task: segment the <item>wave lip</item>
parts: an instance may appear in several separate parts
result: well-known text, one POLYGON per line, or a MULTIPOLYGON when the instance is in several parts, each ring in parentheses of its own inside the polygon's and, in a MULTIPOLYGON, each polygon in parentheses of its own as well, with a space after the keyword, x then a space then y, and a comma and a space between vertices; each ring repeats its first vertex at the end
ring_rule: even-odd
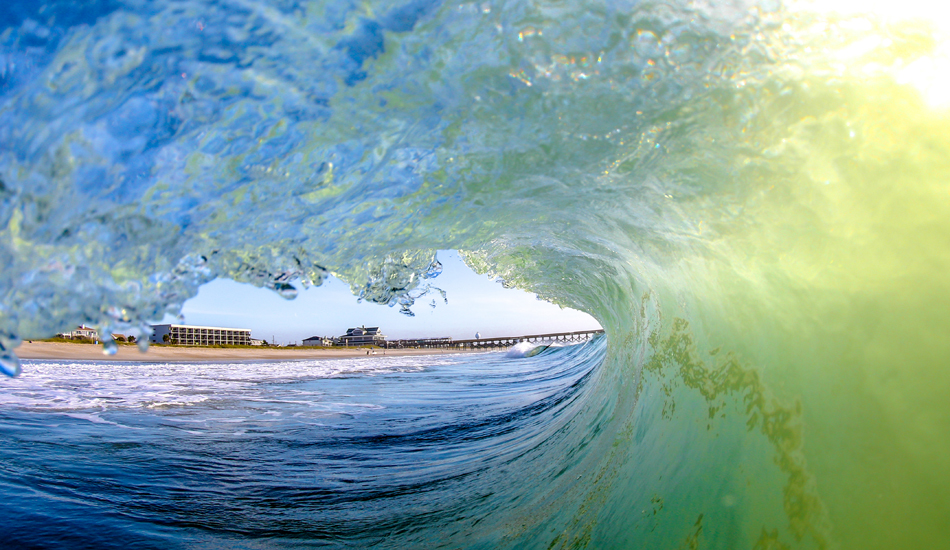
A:
POLYGON ((555 349, 578 345, 584 345, 575 343, 573 344, 555 340, 548 341, 526 342, 520 342, 507 350, 506 357, 513 358, 523 358, 532 357, 551 349, 555 349))

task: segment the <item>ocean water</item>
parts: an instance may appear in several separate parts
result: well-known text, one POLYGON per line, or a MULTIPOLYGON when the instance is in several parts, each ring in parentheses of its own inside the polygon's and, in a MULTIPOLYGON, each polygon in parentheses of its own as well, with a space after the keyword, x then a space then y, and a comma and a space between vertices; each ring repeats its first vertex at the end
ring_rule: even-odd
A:
POLYGON ((529 467, 538 485, 557 478, 569 466, 573 432, 587 428, 573 425, 595 367, 604 359, 604 339, 584 345, 548 349, 532 357, 509 358, 505 352, 311 361, 171 364, 150 363, 31 361, 24 375, 7 383, 0 405, 4 465, 0 473, 0 510, 8 522, 0 538, 4 548, 60 547, 95 548, 239 548, 405 547, 422 545, 438 536, 440 544, 467 545, 476 526, 490 526, 481 545, 495 545, 510 534, 498 522, 533 492, 509 479, 529 467), (566 460, 539 463, 539 457, 556 449, 566 460), (434 523, 453 528, 433 534, 434 523))
MULTIPOLYGON (((92 536, 114 519, 112 534, 166 545, 369 545, 440 548, 941 548, 950 537, 950 28, 948 11, 932 2, 473 1, 7 1, 0 5, 0 367, 9 375, 21 371, 14 349, 22 338, 49 335, 84 321, 107 330, 146 331, 145 322, 178 311, 199 286, 219 276, 271 288, 288 298, 332 272, 352 286, 355 295, 409 313, 440 271, 434 249, 458 249, 475 270, 594 315, 607 337, 574 365, 549 365, 568 374, 559 389, 518 384, 518 360, 497 363, 511 389, 499 389, 505 410, 541 409, 482 440, 427 445, 419 472, 399 469, 410 461, 400 438, 416 432, 382 431, 395 409, 385 399, 360 399, 359 434, 389 434, 364 450, 333 456, 346 472, 372 471, 404 492, 322 512, 294 497, 300 486, 266 490, 256 472, 290 451, 296 434, 292 425, 264 425, 255 410, 296 411, 282 390, 299 382, 241 391, 250 375, 235 376, 236 393, 281 396, 253 411, 245 402, 214 416, 210 395, 167 390, 185 403, 174 411, 203 411, 212 432, 134 425, 177 413, 136 405, 150 392, 131 382, 112 401, 131 404, 67 416, 46 409, 78 398, 63 385, 58 393, 20 393, 33 375, 69 381, 71 366, 22 365, 23 378, 3 379, 4 517, 36 546, 56 546, 57 536, 92 536), (207 464, 231 479, 200 477, 177 486, 172 450, 208 451, 207 464), (208 433, 224 433, 227 419, 252 418, 275 436, 229 447, 208 433), (30 448, 60 442, 93 455, 114 451, 116 463, 58 458, 48 463, 30 448), (142 445, 154 437, 162 452, 106 450, 117 442, 142 445), (35 472, 52 472, 61 483, 45 484, 35 472)), ((413 394, 408 426, 471 426, 438 408, 450 405, 432 383, 438 369, 358 378, 352 396, 390 375, 413 394)), ((75 388, 99 387, 95 373, 114 367, 87 364, 75 388)), ((313 485, 358 502, 365 494, 315 479, 313 485)), ((325 431, 300 436, 346 447, 346 436, 325 431)), ((520 359, 541 362, 574 356, 563 350, 520 359)), ((492 410, 464 400, 473 419, 492 410)), ((186 386, 201 370, 175 371, 186 386)))

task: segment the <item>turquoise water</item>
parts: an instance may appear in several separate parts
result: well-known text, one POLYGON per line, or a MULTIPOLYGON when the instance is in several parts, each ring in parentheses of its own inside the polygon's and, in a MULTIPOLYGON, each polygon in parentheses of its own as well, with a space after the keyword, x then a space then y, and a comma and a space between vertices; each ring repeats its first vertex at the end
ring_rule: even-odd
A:
MULTIPOLYGON (((943 546, 950 523, 950 408, 947 404, 950 312, 950 173, 948 16, 927 3, 687 2, 135 2, 89 4, 6 2, 0 9, 0 337, 3 371, 16 374, 19 338, 47 336, 83 321, 108 330, 145 331, 145 321, 172 314, 206 282, 220 276, 271 288, 286 297, 335 273, 364 299, 410 312, 439 270, 436 249, 459 249, 472 268, 596 317, 608 334, 563 432, 521 464, 486 483, 497 491, 471 509, 433 506, 469 520, 418 511, 412 532, 396 532, 392 545, 539 548, 922 548, 943 546)), ((359 545, 356 534, 333 543, 359 545)))

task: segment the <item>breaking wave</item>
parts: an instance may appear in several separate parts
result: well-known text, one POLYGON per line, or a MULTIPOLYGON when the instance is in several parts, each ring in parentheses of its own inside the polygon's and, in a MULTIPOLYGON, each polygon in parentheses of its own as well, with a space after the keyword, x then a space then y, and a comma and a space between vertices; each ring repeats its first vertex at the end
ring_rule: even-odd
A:
POLYGON ((147 331, 147 321, 177 312, 202 284, 220 276, 268 287, 291 299, 299 286, 319 285, 329 272, 348 282, 362 299, 410 310, 440 270, 434 249, 459 249, 474 269, 597 317, 610 341, 565 432, 571 446, 539 447, 496 481, 511 488, 533 472, 552 477, 504 506, 487 531, 463 513, 413 533, 413 541, 464 541, 471 547, 931 548, 946 540, 950 476, 949 341, 950 193, 946 14, 914 10, 914 3, 876 4, 872 15, 847 10, 847 3, 705 2, 435 2, 170 1, 99 0, 77 10, 72 2, 5 2, 0 10, 0 365, 11 375, 20 368, 13 351, 22 337, 47 336, 83 321, 110 330, 147 331))

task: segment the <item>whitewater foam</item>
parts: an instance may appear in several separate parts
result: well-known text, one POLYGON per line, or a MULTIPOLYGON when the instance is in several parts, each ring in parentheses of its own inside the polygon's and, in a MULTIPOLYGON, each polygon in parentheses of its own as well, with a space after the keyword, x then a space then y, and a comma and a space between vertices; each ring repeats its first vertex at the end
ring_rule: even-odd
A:
MULTIPOLYGON (((393 358, 374 357, 370 359, 307 360, 278 362, 200 363, 147 363, 50 361, 30 360, 25 362, 30 368, 22 376, 8 381, 0 395, 0 405, 35 410, 54 410, 58 411, 185 407, 201 404, 209 400, 254 399, 261 384, 276 384, 338 377, 420 372, 434 366, 452 364, 452 359, 407 357, 393 358)), ((309 391, 290 390, 280 398, 289 403, 312 398, 315 394, 309 391)), ((333 403, 321 403, 320 407, 333 408, 333 403)))

